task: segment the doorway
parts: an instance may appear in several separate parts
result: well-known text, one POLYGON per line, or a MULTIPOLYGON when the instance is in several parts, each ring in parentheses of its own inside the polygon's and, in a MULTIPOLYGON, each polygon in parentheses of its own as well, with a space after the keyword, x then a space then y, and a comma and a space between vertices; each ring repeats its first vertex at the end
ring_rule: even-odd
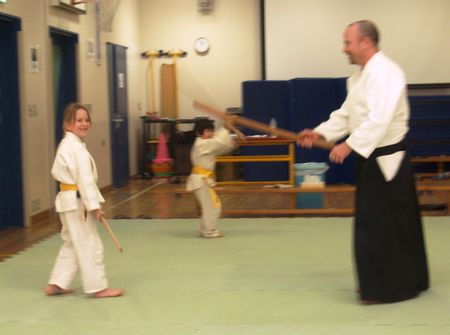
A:
POLYGON ((63 131, 62 127, 64 110, 67 105, 72 102, 77 102, 77 89, 76 46, 78 42, 78 35, 61 29, 60 28, 50 27, 50 34, 52 45, 53 88, 55 124, 55 139, 56 147, 63 137, 63 131))
POLYGON ((108 70, 109 97, 110 105, 110 123, 111 145, 112 171, 112 181, 113 187, 118 188, 122 187, 128 184, 129 176, 128 120, 127 65, 126 52, 127 48, 116 44, 108 43, 107 46, 108 70))
POLYGON ((19 91, 18 59, 17 32, 21 30, 21 22, 19 18, 7 15, 0 14, 0 131, 0 155, 2 163, 0 167, 0 229, 12 226, 19 227, 24 225, 23 200, 22 161, 20 114, 19 91))

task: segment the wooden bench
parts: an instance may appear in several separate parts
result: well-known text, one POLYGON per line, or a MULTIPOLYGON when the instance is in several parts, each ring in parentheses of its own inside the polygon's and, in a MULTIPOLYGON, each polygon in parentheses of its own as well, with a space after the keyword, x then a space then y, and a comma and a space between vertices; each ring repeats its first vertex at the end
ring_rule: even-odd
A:
POLYGON ((421 176, 432 176, 445 173, 445 163, 450 163, 450 156, 444 155, 440 155, 442 156, 416 156, 411 158, 411 162, 414 163, 427 163, 436 164, 437 168, 435 173, 420 173, 421 176))
MULTIPOLYGON (((276 188, 252 187, 226 188, 224 187, 216 187, 215 189, 218 194, 290 194, 294 195, 298 193, 355 193, 355 186, 349 185, 340 185, 338 186, 315 187, 313 188, 306 187, 276 188)), ((284 209, 222 209, 223 214, 235 216, 242 215, 354 215, 354 208, 295 208, 295 201, 291 201, 290 208, 284 209)), ((416 185, 417 192, 446 192, 445 214, 448 215, 450 207, 450 185, 437 185, 428 184, 424 185, 416 185)), ((176 195, 190 193, 183 189, 175 189, 176 195)))

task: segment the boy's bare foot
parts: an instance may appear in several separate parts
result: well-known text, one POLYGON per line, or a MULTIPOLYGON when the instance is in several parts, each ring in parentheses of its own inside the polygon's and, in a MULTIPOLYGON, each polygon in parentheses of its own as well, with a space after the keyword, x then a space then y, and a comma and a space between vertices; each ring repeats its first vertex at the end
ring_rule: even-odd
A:
POLYGON ((101 298, 114 297, 118 297, 123 295, 125 290, 124 289, 120 289, 106 288, 106 289, 96 292, 94 295, 95 298, 101 298))
POLYGON ((44 291, 46 295, 50 296, 62 294, 70 294, 74 292, 74 290, 72 289, 64 289, 56 285, 52 284, 48 284, 44 291))

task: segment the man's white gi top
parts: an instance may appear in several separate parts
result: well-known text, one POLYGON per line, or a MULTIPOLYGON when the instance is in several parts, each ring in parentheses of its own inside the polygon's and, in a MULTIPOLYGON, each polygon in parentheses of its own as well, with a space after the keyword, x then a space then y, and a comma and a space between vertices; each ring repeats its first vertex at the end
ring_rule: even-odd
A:
MULTIPOLYGON (((214 132, 214 136, 210 139, 204 139, 198 136, 195 140, 191 151, 191 162, 193 167, 197 167, 214 172, 216 163, 216 156, 219 155, 224 154, 230 151, 234 148, 234 142, 229 133, 225 128, 221 128, 214 132)), ((189 192, 200 188, 205 185, 205 175, 192 173, 187 179, 186 184, 186 188, 189 192)), ((212 175, 206 179, 208 185, 213 186, 215 182, 214 178, 212 175)))
MULTIPOLYGON (((398 143, 403 139, 408 131, 409 107, 407 96, 405 78, 403 71, 399 66, 379 51, 371 58, 362 70, 350 77, 347 81, 347 96, 341 108, 331 113, 329 120, 316 127, 314 131, 322 135, 327 141, 334 142, 349 134, 346 143, 356 152, 367 159, 376 148, 398 143)), ((391 155, 378 157, 377 161, 387 181, 391 180, 395 176, 405 152, 398 152, 391 155)))
MULTIPOLYGON (((88 151, 84 142, 71 132, 66 131, 65 136, 59 145, 51 172, 54 179, 64 184, 77 185, 85 209, 88 211, 101 208, 100 203, 105 201, 100 192, 97 185, 97 171, 95 163, 92 157, 88 151)), ((77 196, 76 191, 61 191, 56 195, 55 206, 57 212, 63 212, 77 209, 77 196)))

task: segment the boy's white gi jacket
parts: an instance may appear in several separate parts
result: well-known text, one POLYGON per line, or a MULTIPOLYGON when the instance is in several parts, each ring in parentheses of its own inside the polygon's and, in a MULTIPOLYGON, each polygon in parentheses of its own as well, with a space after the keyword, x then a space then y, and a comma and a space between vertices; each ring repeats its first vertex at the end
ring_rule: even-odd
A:
MULTIPOLYGON (((209 171, 214 172, 216 163, 216 156, 226 153, 234 149, 234 142, 229 133, 225 128, 221 128, 214 132, 214 136, 210 139, 204 139, 198 136, 195 140, 191 151, 191 162, 193 167, 198 167, 209 171)), ((213 173, 208 177, 205 178, 204 174, 191 173, 186 182, 186 190, 191 191, 198 189, 205 185, 205 179, 208 185, 213 186, 215 183, 215 179, 213 173)))
MULTIPOLYGON (((52 168, 51 172, 54 179, 63 184, 76 185, 81 196, 81 199, 86 210, 89 211, 101 208, 100 203, 105 201, 100 192, 97 185, 97 171, 95 163, 92 157, 86 148, 86 145, 77 136, 72 133, 67 131, 62 141, 60 142, 52 168)), ((74 210, 78 208, 77 196, 76 191, 61 191, 56 195, 55 206, 57 212, 62 212, 74 210)))
MULTIPOLYGON (((350 77, 347 81, 348 94, 341 108, 331 113, 329 120, 319 125, 313 130, 323 136, 327 141, 334 142, 346 135, 350 134, 346 142, 354 151, 367 159, 376 148, 398 143, 405 137, 408 131, 409 107, 407 99, 405 76, 401 68, 380 51, 372 57, 361 71, 350 77)), ((387 181, 391 180, 397 172, 404 155, 404 151, 385 156, 377 157, 377 161, 387 181)))

